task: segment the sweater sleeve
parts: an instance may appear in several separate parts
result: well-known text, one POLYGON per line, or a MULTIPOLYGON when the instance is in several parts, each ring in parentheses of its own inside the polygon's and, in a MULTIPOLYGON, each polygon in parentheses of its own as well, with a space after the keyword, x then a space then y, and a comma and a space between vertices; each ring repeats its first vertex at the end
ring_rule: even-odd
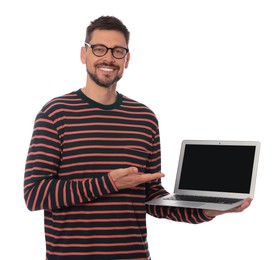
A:
POLYGON ((147 205, 147 213, 155 217, 160 218, 164 218, 175 221, 180 222, 184 222, 193 224, 197 224, 209 221, 213 219, 212 217, 209 217, 205 215, 202 209, 187 208, 171 207, 165 206, 147 205))
MULTIPOLYGON (((201 209, 187 208, 176 207, 162 206, 150 205, 146 205, 146 212, 152 216, 159 218, 163 218, 175 221, 188 223, 197 224, 212 220, 213 218, 205 215, 203 210, 201 209)), ((147 200, 158 198, 162 196, 170 194, 162 187, 160 179, 156 181, 147 184, 147 200)))
MULTIPOLYGON (((204 214, 203 210, 199 209, 187 208, 172 207, 164 206, 146 205, 146 209, 147 213, 155 217, 160 218, 164 218, 175 221, 184 222, 195 224, 198 224, 214 219, 209 217, 204 214)), ((147 173, 155 173, 161 171, 161 155, 160 142, 159 127, 155 136, 151 153, 148 163, 147 168, 147 173)), ((147 201, 161 197, 170 194, 162 187, 161 180, 156 180, 146 183, 146 199, 147 201)))
POLYGON ((97 198, 106 194, 117 192, 117 189, 109 175, 101 176, 97 178, 93 178, 76 180, 67 180, 59 178, 59 166, 62 160, 62 140, 54 123, 42 110, 37 116, 35 121, 33 133, 28 152, 25 169, 24 186, 24 199, 29 210, 54 209, 76 205, 83 203, 90 202, 97 198))

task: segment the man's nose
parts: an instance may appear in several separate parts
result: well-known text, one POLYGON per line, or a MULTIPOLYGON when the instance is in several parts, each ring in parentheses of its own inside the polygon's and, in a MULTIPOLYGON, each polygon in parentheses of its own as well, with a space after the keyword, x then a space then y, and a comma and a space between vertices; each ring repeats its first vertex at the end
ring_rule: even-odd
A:
POLYGON ((110 49, 108 49, 105 55, 105 58, 108 60, 114 61, 114 58, 112 54, 112 50, 110 49))

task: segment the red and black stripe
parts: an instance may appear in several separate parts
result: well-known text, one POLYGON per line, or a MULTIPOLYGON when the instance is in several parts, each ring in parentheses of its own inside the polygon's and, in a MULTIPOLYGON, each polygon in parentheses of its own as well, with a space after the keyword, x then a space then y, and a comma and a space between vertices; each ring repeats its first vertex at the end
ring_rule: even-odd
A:
POLYGON ((142 104, 119 94, 115 104, 105 106, 89 99, 79 90, 63 96, 56 98, 47 103, 38 114, 36 118, 25 169, 24 190, 25 201, 30 210, 45 210, 44 220, 45 224, 46 248, 47 260, 65 259, 69 260, 90 259, 150 259, 147 242, 146 212, 156 217, 191 223, 199 223, 210 220, 200 210, 150 206, 145 206, 145 201, 168 194, 161 185, 160 179, 131 189, 118 191, 108 173, 114 169, 135 166, 142 172, 148 174, 161 171, 160 139, 157 119, 152 111, 142 104))

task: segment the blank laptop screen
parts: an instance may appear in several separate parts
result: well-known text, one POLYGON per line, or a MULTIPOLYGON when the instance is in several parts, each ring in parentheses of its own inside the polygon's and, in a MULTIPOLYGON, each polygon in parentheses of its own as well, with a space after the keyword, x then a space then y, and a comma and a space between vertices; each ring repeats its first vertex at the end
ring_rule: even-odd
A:
POLYGON ((208 145, 186 144, 181 172, 181 176, 179 184, 179 189, 194 190, 240 193, 249 193, 251 181, 256 147, 252 146, 222 145, 208 145))

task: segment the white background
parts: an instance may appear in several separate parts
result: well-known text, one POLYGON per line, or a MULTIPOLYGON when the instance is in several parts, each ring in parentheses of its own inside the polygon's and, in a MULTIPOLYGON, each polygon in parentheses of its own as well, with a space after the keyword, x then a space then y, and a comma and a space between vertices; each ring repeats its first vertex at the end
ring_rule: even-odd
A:
POLYGON ((257 179, 255 198, 250 208, 240 214, 229 214, 218 217, 210 223, 192 225, 147 217, 149 246, 153 260, 180 259, 273 259, 273 199, 274 123, 273 81, 274 57, 274 1, 215 0, 124 1, 120 0, 89 1, 27 0, 5 0, 0 3, 0 39, 1 133, 1 180, 0 184, 1 214, 1 255, 8 259, 19 259, 37 260, 45 258, 45 248, 42 211, 28 212, 23 199, 23 187, 24 165, 31 136, 34 119, 39 110, 49 99, 78 89, 85 85, 85 67, 81 64, 79 56, 85 35, 85 30, 90 21, 102 15, 114 15, 121 19, 131 31, 130 49, 131 53, 130 65, 119 84, 118 91, 149 106, 156 114, 159 120, 162 144, 162 170, 166 175, 162 182, 167 190, 172 191, 174 183, 181 139, 259 140, 262 144, 257 179))

